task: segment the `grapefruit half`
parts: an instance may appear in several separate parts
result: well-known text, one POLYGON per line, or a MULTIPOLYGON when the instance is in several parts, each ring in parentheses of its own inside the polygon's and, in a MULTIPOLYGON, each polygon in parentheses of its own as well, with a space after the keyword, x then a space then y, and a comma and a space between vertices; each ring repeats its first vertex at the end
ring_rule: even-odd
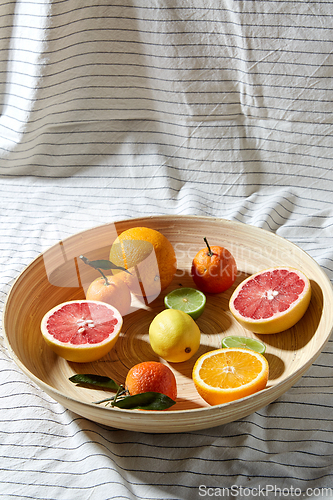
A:
POLYGON ((289 267, 278 267, 265 270, 252 275, 239 284, 233 293, 230 299, 229 304, 230 311, 239 323, 245 328, 259 334, 271 334, 280 332, 292 327, 301 319, 309 305, 311 294, 311 287, 309 279, 300 271, 289 267))
POLYGON ((118 310, 109 304, 97 301, 89 300, 76 300, 62 303, 53 308, 45 314, 41 322, 41 332, 46 342, 56 354, 64 358, 69 361, 85 363, 95 361, 101 358, 107 354, 115 344, 119 336, 123 321, 122 317, 118 310))

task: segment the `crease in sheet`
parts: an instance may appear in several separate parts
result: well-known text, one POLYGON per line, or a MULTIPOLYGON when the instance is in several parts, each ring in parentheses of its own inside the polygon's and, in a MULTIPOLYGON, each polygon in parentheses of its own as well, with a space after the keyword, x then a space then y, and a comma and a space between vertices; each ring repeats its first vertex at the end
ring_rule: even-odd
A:
POLYGON ((7 81, 5 87, 5 100, 0 118, 0 151, 2 150, 5 157, 20 142, 32 110, 40 76, 40 70, 43 66, 40 62, 46 32, 49 9, 49 0, 43 0, 39 2, 27 4, 23 1, 17 1, 13 18, 12 34, 10 42, 7 69, 7 81), (29 40, 29 50, 27 50, 27 40, 29 40))

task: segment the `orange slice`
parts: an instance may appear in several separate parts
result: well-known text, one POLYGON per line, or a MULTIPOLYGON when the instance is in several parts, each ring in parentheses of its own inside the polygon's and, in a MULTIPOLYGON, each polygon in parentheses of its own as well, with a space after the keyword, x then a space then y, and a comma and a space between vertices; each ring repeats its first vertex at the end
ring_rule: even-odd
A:
POLYGON ((204 400, 211 405, 217 405, 233 401, 253 394, 265 388, 268 380, 269 370, 268 362, 264 356, 258 352, 242 348, 224 348, 208 352, 199 357, 194 366, 192 376, 197 391, 204 400))
POLYGON ((300 271, 289 267, 278 267, 265 270, 252 275, 239 284, 233 293, 230 299, 229 304, 230 311, 239 323, 245 328, 259 334, 268 334, 277 333, 290 328, 298 322, 308 308, 311 296, 311 287, 309 279, 300 271))
POLYGON ((87 300, 76 300, 66 302, 58 305, 45 314, 41 322, 41 332, 46 342, 57 355, 73 362, 91 362, 101 358, 107 354, 115 344, 119 336, 123 321, 121 316, 118 310, 109 304, 97 301, 87 300))

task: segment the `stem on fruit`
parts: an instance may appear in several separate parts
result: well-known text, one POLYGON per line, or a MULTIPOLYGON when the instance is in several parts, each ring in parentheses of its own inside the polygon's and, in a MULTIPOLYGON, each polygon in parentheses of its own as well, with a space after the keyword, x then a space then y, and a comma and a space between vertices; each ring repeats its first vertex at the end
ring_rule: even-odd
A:
POLYGON ((111 405, 111 407, 112 405, 113 407, 116 402, 118 397, 119 396, 127 392, 125 388, 123 387, 125 386, 120 385, 118 389, 116 394, 112 400, 111 405))
POLYGON ((106 286, 109 286, 110 284, 106 276, 101 269, 97 268, 97 269, 100 273, 104 279, 105 281, 106 286))
POLYGON ((120 385, 118 389, 117 390, 116 395, 110 398, 108 398, 95 402, 95 404, 99 404, 104 403, 111 404, 109 405, 114 406, 114 404, 119 396, 127 395, 127 391, 124 386, 120 385))
POLYGON ((95 269, 100 272, 105 281, 105 285, 107 286, 111 285, 110 284, 106 276, 101 269, 97 267, 93 264, 91 264, 91 261, 87 258, 85 256, 81 255, 80 257, 83 262, 88 265, 89 265, 95 269))
POLYGON ((211 258, 213 256, 213 252, 212 252, 210 247, 209 245, 206 237, 204 237, 204 240, 207 246, 208 250, 208 254, 211 258))

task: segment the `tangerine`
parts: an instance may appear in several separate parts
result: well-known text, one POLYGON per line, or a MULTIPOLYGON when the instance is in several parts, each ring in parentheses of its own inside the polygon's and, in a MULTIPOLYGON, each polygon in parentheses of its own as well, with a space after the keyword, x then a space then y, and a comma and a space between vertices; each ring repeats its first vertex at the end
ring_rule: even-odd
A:
MULTIPOLYGON (((110 260, 115 264, 128 270, 129 273, 122 272, 121 276, 135 295, 147 297, 152 296, 156 296, 170 284, 176 271, 176 257, 174 249, 170 241, 162 234, 158 231, 145 227, 133 227, 121 233, 114 242, 110 251, 110 260)), ((113 275, 122 271, 113 270, 113 275)))
POLYGON ((228 249, 220 246, 209 246, 206 238, 203 238, 207 246, 199 251, 194 258, 192 263, 191 274, 194 282, 199 289, 205 293, 219 293, 223 292, 232 286, 237 276, 237 267, 235 259, 228 249))
POLYGON ((175 375, 170 368, 162 363, 153 361, 146 361, 135 365, 128 371, 125 382, 125 387, 131 396, 145 392, 158 392, 166 395, 175 401, 177 397, 177 387, 175 375))
POLYGON ((118 276, 112 276, 100 277, 96 278, 89 286, 86 295, 86 299, 100 301, 110 304, 118 310, 122 316, 126 315, 130 309, 131 301, 131 293, 126 283, 118 276))

